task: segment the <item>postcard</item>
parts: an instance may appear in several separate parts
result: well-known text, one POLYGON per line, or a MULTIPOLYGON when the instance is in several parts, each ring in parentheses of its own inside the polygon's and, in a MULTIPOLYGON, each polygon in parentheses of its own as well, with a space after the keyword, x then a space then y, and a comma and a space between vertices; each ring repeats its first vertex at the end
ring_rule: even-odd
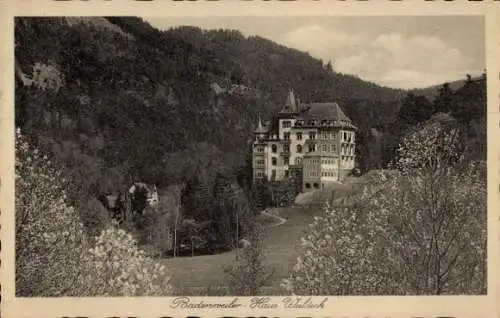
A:
POLYGON ((6 317, 328 317, 499 317, 499 259, 499 101, 500 11, 495 2, 375 1, 11 1, 2 12, 1 91, 1 313, 6 317))

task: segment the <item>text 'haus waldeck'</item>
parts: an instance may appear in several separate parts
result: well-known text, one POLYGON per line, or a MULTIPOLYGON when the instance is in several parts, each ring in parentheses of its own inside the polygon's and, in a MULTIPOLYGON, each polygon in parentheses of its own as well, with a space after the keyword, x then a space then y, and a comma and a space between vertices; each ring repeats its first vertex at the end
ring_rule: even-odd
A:
POLYGON ((265 178, 269 180, 282 180, 293 175, 299 177, 302 181, 302 190, 305 192, 326 187, 330 184, 340 182, 355 166, 355 134, 356 128, 337 103, 333 102, 325 103, 309 103, 301 104, 294 96, 294 92, 290 90, 283 108, 278 114, 276 119, 263 125, 260 116, 257 127, 254 132, 253 153, 253 175, 255 180, 265 178))

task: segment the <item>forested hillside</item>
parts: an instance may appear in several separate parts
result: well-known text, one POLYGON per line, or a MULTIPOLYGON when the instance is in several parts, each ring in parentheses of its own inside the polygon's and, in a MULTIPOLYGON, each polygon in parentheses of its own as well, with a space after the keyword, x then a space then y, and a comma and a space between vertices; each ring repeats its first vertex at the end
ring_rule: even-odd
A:
POLYGON ((244 38, 237 30, 203 31, 196 28, 180 28, 163 32, 155 29, 139 18, 55 18, 17 19, 16 24, 16 123, 30 136, 37 136, 37 142, 72 167, 73 173, 86 177, 80 179, 92 195, 131 180, 142 179, 164 186, 186 180, 200 171, 209 171, 211 175, 223 168, 232 173, 242 168, 258 111, 267 117, 280 106, 288 89, 292 86, 303 100, 340 100, 353 120, 364 118, 372 126, 384 128, 394 114, 398 107, 399 91, 379 87, 350 76, 338 74, 324 67, 323 63, 305 53, 283 47, 259 37, 244 38), (175 155, 192 152, 189 158, 175 155), (178 169, 176 163, 182 163, 185 169, 178 169))

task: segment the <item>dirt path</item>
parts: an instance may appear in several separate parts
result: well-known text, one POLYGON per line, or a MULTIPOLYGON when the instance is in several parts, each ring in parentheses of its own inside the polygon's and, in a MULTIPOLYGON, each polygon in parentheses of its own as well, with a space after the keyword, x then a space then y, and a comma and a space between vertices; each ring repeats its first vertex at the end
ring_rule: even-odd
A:
POLYGON ((278 222, 267 226, 269 228, 276 227, 281 225, 285 223, 287 220, 279 216, 279 215, 267 212, 267 210, 263 210, 265 211, 260 212, 265 215, 276 219, 277 221, 278 222))

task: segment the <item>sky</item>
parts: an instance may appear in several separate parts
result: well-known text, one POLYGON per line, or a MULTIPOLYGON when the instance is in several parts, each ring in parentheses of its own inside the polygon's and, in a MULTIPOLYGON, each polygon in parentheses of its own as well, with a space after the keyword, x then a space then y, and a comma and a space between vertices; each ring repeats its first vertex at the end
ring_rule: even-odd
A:
POLYGON ((161 29, 184 25, 196 26, 206 29, 216 29, 223 28, 240 30, 245 36, 258 35, 289 47, 304 51, 325 62, 332 61, 335 71, 346 74, 351 74, 383 86, 406 89, 427 87, 465 78, 465 74, 480 75, 485 68, 485 42, 484 19, 478 16, 348 16, 330 17, 326 16, 316 17, 270 17, 238 16, 236 17, 163 17, 145 18, 152 26, 161 29))

